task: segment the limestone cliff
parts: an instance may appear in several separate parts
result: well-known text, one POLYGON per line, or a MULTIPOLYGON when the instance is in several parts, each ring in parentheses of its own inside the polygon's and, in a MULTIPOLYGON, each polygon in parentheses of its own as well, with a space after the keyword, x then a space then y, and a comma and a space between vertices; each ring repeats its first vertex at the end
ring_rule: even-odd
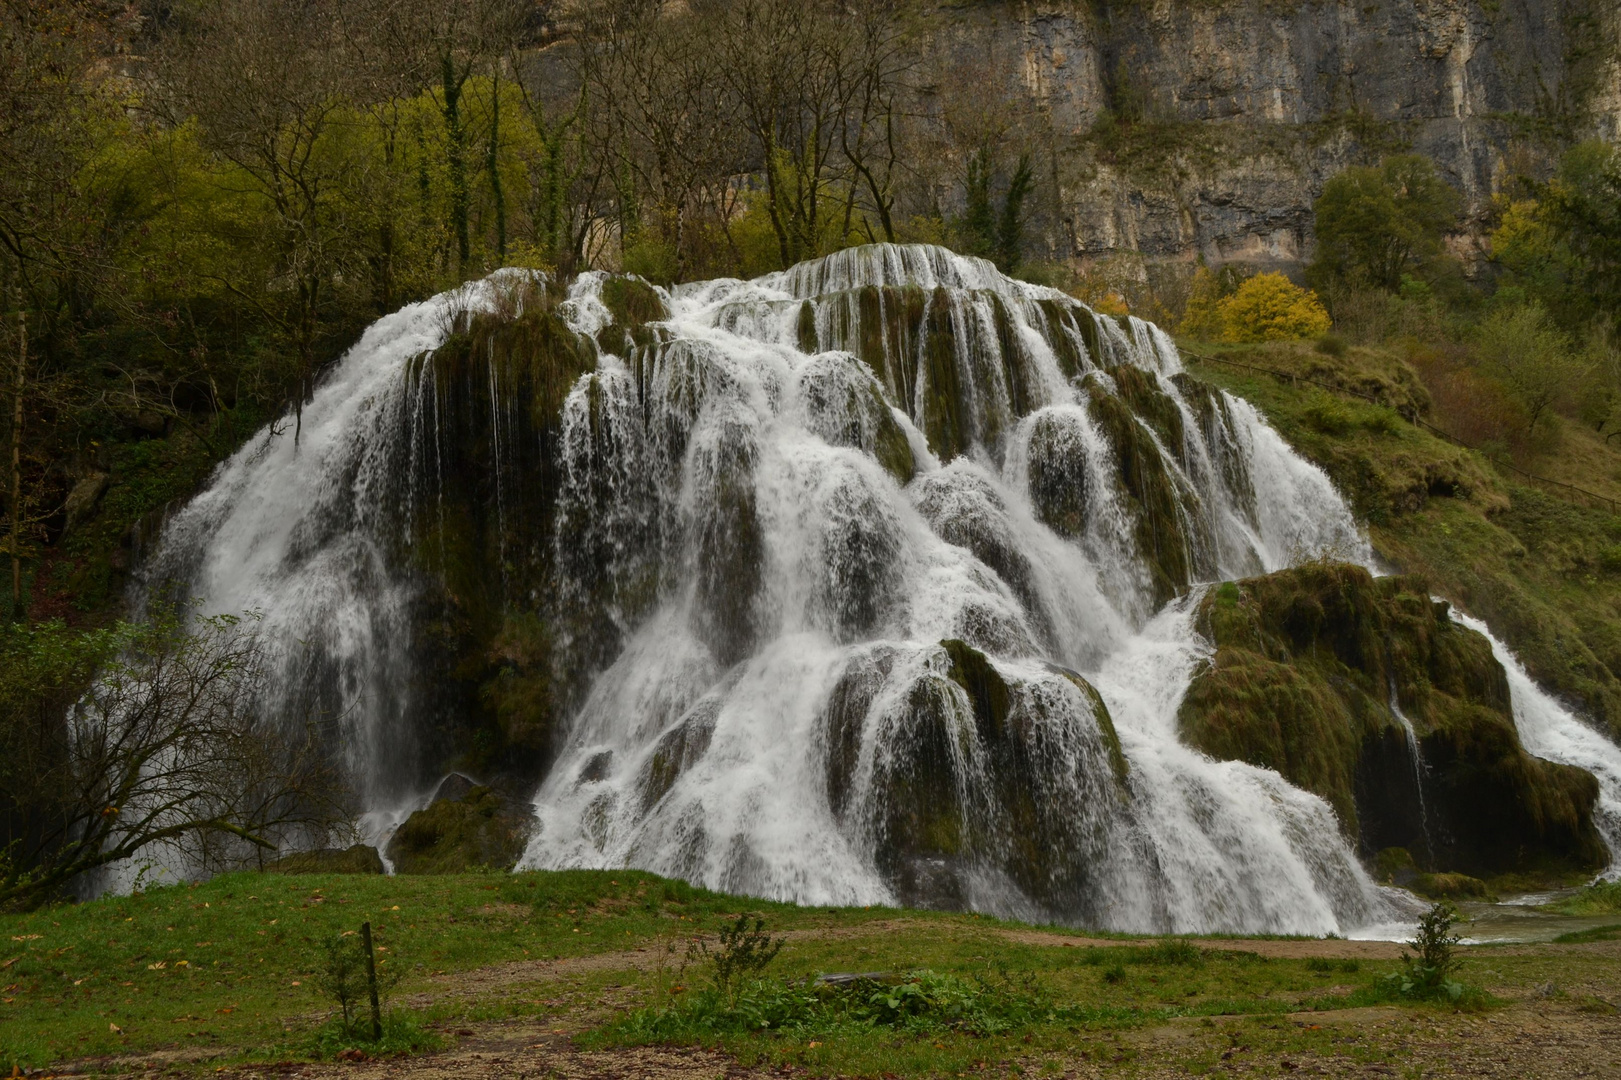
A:
POLYGON ((997 73, 1026 130, 1039 132, 1047 168, 1041 239, 1055 257, 1092 257, 1125 250, 1163 259, 1289 264, 1310 256, 1311 202, 1334 171, 1408 148, 1434 158, 1446 178, 1464 192, 1476 220, 1509 168, 1543 169, 1569 139, 1621 133, 1621 9, 1603 0, 1093 0, 1089 5, 1046 1, 943 5, 931 19, 931 49, 946 72, 958 67, 997 73))

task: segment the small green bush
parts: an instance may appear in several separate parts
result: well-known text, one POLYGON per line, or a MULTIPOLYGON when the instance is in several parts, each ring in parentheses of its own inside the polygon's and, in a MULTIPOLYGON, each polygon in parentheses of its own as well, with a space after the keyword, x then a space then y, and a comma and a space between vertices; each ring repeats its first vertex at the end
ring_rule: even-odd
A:
POLYGON ((921 969, 893 980, 874 978, 836 984, 802 980, 755 980, 737 987, 730 998, 716 986, 683 995, 670 1004, 636 1010, 605 1026, 593 1038, 602 1044, 687 1043, 713 1037, 771 1030, 800 1037, 838 1030, 888 1028, 919 1035, 957 1031, 983 1038, 1059 1017, 1061 1013, 1035 983, 1033 976, 968 979, 921 969))
POLYGON ((1402 952, 1402 969, 1388 974, 1378 980, 1375 987, 1380 996, 1395 1000, 1432 1001, 1463 1003, 1467 997, 1484 997, 1478 990, 1473 991, 1454 977, 1461 963, 1454 950, 1461 937, 1452 931, 1459 919, 1458 911, 1448 903, 1440 902, 1433 905, 1420 919, 1413 939, 1406 944, 1413 952, 1402 952))

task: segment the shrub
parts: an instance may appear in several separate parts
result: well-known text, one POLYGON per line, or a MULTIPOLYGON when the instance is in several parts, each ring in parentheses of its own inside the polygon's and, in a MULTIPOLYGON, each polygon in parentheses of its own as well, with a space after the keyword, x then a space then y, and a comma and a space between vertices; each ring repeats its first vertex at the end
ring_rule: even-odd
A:
POLYGON ((1337 358, 1343 356, 1346 351, 1346 343, 1344 339, 1334 334, 1330 333, 1319 338, 1315 347, 1316 351, 1324 355, 1337 358))
POLYGON ((1402 970, 1390 973, 1379 980, 1377 988, 1389 997, 1410 1000, 1442 1000, 1456 1003, 1463 999, 1467 988, 1453 977, 1461 963, 1454 953, 1460 937, 1452 931, 1460 917, 1450 903, 1437 902, 1421 917, 1413 938, 1402 952, 1402 970))
POLYGON ((1331 323, 1328 313, 1315 293, 1295 285, 1280 273, 1263 273, 1248 279, 1229 297, 1218 304, 1225 339, 1240 342, 1254 342, 1303 339, 1321 336, 1329 330, 1331 323))
POLYGON ((1063 1015, 1029 977, 1021 980, 1008 977, 969 979, 922 969, 899 977, 860 978, 845 982, 755 980, 739 986, 730 998, 715 987, 686 995, 671 1004, 638 1009, 603 1028, 597 1038, 608 1044, 700 1041, 705 1038, 767 1030, 807 1036, 842 1028, 887 1028, 918 1034, 958 1031, 984 1038, 1063 1015))
POLYGON ((718 948, 711 950, 706 943, 700 943, 700 951, 710 962, 715 986, 729 1001, 735 999, 737 987, 744 979, 758 976, 775 958, 784 944, 784 939, 772 939, 764 929, 764 921, 756 916, 750 928, 750 915, 743 914, 730 926, 720 930, 718 948))

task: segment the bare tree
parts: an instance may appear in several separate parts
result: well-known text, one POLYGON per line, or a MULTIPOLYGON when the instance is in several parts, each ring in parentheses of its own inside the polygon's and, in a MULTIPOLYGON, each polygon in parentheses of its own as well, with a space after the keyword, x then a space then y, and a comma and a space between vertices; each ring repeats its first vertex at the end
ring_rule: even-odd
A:
POLYGON ((691 16, 668 17, 660 0, 601 0, 583 11, 579 55, 581 84, 586 88, 587 137, 618 198, 621 239, 628 244, 647 226, 676 252, 675 277, 685 276, 685 228, 695 207, 714 195, 741 166, 735 100, 728 94, 717 62, 712 20, 691 16))
POLYGON ((852 12, 827 0, 731 0, 715 10, 721 66, 753 142, 764 180, 768 209, 784 265, 844 245, 864 193, 886 236, 892 238, 893 173, 897 157, 894 123, 902 79, 911 64, 896 6, 882 0, 852 12))
POLYGON ((90 637, 64 671, 62 659, 48 654, 76 644, 60 636, 36 640, 34 662, 47 670, 42 685, 21 688, 32 695, 33 708, 13 709, 1 729, 6 753, 5 821, 9 834, 0 853, 0 907, 28 905, 48 898, 82 875, 155 850, 201 870, 244 864, 255 850, 276 850, 283 838, 319 834, 344 818, 341 789, 316 729, 261 721, 257 712, 266 671, 255 619, 220 616, 191 621, 167 610, 147 624, 90 637), (88 690, 62 714, 53 706, 79 675, 100 665, 88 690))

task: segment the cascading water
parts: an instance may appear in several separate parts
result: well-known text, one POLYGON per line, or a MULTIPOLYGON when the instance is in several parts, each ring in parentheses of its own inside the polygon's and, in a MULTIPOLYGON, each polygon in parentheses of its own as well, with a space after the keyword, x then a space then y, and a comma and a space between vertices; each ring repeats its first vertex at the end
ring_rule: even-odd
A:
POLYGON ((302 441, 268 430, 223 467, 210 488, 172 522, 148 576, 178 582, 217 610, 260 609, 277 650, 282 713, 325 711, 376 828, 425 790, 423 736, 446 706, 422 668, 434 651, 424 623, 527 619, 543 627, 560 725, 538 790, 527 867, 634 865, 726 890, 814 903, 910 903, 959 907, 1123 930, 1332 932, 1389 918, 1391 901, 1362 871, 1326 803, 1261 768, 1209 759, 1178 742, 1176 708, 1209 649, 1191 626, 1200 583, 1276 570, 1305 555, 1371 559, 1341 498, 1247 404, 1183 375, 1173 343, 1149 323, 1100 317, 1061 293, 1006 279, 987 263, 932 248, 881 245, 847 251, 751 282, 715 281, 640 296, 658 311, 625 328, 625 279, 583 274, 547 322, 525 324, 558 362, 528 365, 468 328, 471 313, 533 303, 537 283, 511 271, 380 320, 305 407, 302 441), (482 469, 470 494, 450 431, 475 431, 482 469), (465 570, 480 556, 498 564, 492 585, 465 570), (458 525, 472 498, 484 502, 486 525, 458 525))
POLYGON ((1415 728, 1410 718, 1402 711, 1393 679, 1390 687, 1388 707, 1403 731, 1412 770, 1414 786, 1419 811, 1421 834, 1425 844, 1425 858, 1433 862, 1434 845, 1430 836, 1429 814, 1424 791, 1428 771, 1415 728))

